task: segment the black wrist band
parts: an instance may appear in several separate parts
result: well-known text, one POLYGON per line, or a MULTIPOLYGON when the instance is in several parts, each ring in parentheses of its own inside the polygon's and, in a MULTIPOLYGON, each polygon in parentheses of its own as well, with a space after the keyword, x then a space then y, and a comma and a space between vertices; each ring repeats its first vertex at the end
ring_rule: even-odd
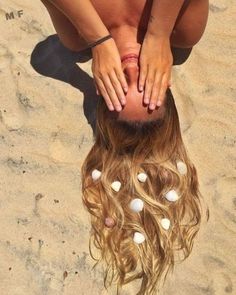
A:
POLYGON ((107 40, 108 39, 112 38, 112 35, 110 34, 92 43, 88 44, 88 48, 90 48, 94 47, 99 44, 107 40))

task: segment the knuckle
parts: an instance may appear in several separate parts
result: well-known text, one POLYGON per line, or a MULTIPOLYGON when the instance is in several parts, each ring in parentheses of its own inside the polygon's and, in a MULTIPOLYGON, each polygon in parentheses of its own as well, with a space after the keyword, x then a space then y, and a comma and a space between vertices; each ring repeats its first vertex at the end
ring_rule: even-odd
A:
POLYGON ((158 90, 157 88, 153 88, 152 91, 152 95, 157 95, 159 91, 158 90))
POLYGON ((160 82, 161 81, 155 80, 153 83, 153 88, 155 89, 159 88, 160 82))
POLYGON ((119 81, 115 80, 113 82, 113 86, 117 88, 121 85, 120 84, 119 81))
POLYGON ((156 102, 157 98, 157 93, 152 93, 151 100, 151 102, 156 102))
POLYGON ((122 72, 118 72, 117 74, 117 78, 120 80, 124 80, 125 76, 124 78, 124 73, 122 72))
POLYGON ((113 94, 113 90, 112 86, 108 85, 106 87, 107 92, 111 94, 113 94))
POLYGON ((104 87, 101 83, 97 82, 99 83, 95 84, 96 88, 102 91, 105 91, 104 87))
POLYGON ((144 82, 145 81, 146 73, 147 72, 142 72, 140 75, 140 81, 144 82))
POLYGON ((169 61, 167 61, 165 67, 166 65, 166 68, 170 69, 172 65, 173 62, 169 61))
POLYGON ((99 69, 99 71, 98 69, 96 73, 99 78, 103 77, 105 73, 103 70, 99 69))
POLYGON ((152 84, 154 83, 154 79, 152 78, 147 78, 147 83, 152 84))
POLYGON ((162 87, 161 91, 164 92, 168 86, 168 82, 162 82, 162 87))
POLYGON ((145 65, 147 62, 147 58, 143 56, 141 56, 139 60, 140 64, 141 64, 145 65))
POLYGON ((156 93, 152 92, 150 98, 150 102, 156 102, 157 97, 156 93))
POLYGON ((142 75, 146 75, 147 73, 147 67, 142 65, 140 66, 142 67, 140 72, 142 75))
POLYGON ((165 79, 164 79, 161 84, 163 88, 164 87, 167 87, 169 83, 169 80, 165 79))

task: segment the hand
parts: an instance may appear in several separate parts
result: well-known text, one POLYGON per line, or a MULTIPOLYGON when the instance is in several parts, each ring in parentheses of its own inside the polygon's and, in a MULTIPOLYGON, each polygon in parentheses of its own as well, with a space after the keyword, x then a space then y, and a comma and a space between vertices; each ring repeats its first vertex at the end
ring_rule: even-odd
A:
POLYGON ((121 104, 125 105, 126 101, 124 91, 128 92, 128 85, 122 68, 120 56, 116 45, 114 39, 109 39, 104 42, 92 48, 92 53, 93 57, 92 62, 92 70, 95 82, 96 91, 98 95, 101 94, 104 98, 108 107, 111 111, 115 109, 118 111, 122 110, 121 104))
POLYGON ((171 51, 169 37, 160 37, 152 35, 146 33, 141 49, 139 62, 140 64, 139 90, 142 91, 145 84, 144 101, 146 104, 150 103, 149 108, 154 109, 162 104, 164 100, 167 87, 171 87, 170 77, 171 79, 171 70, 173 62, 173 56, 171 51))

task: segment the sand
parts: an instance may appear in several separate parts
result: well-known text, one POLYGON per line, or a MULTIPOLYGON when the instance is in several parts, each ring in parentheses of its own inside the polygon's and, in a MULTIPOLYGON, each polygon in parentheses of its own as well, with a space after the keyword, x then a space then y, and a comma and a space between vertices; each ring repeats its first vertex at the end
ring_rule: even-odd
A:
MULTIPOLYGON (((76 57, 60 46, 51 21, 45 8, 40 1, 20 1, 7 0, 1 1, 0 70, 1 79, 0 106, 0 219, 1 223, 0 238, 0 295, 83 295, 106 294, 103 290, 102 268, 91 269, 94 262, 89 255, 88 242, 90 226, 88 214, 82 204, 81 195, 80 167, 93 143, 94 114, 96 103, 95 90, 92 86, 91 60, 75 62, 76 57), (5 14, 14 12, 15 18, 7 20, 5 14)), ((173 67, 172 91, 178 108, 183 136, 187 149, 198 171, 201 191, 210 210, 210 222, 204 224, 195 242, 192 254, 185 262, 176 266, 174 274, 170 276, 161 294, 170 295, 212 295, 235 294, 236 262, 235 243, 236 171, 235 147, 236 137, 235 74, 236 46, 235 5, 234 1, 213 0, 210 4, 209 18, 206 30, 201 40, 194 48, 188 60, 182 65, 173 67)), ((134 284, 124 289, 124 295, 134 295, 139 286, 134 284)), ((109 294, 115 294, 113 288, 109 294)))

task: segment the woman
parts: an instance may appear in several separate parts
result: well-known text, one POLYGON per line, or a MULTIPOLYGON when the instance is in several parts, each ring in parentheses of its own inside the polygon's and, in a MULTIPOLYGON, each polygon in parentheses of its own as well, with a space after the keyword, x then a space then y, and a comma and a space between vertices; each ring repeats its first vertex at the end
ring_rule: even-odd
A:
POLYGON ((204 31, 208 14, 208 0, 176 1, 167 0, 139 1, 99 1, 78 1, 60 0, 50 1, 43 0, 59 36, 64 45, 74 51, 80 51, 87 48, 92 42, 93 72, 97 89, 103 97, 99 101, 97 109, 97 120, 95 142, 82 166, 82 181, 83 201, 91 216, 92 229, 90 242, 102 252, 99 261, 105 262, 107 270, 104 280, 105 287, 115 279, 117 283, 117 293, 122 286, 138 278, 142 278, 139 294, 156 294, 162 279, 165 281, 168 271, 172 269, 178 258, 184 260, 191 253, 194 238, 199 230, 202 217, 202 207, 197 175, 194 165, 188 157, 181 135, 178 114, 172 94, 168 87, 173 59, 171 53, 170 46, 189 48, 198 42, 204 31), (112 106, 116 107, 117 112, 111 112, 112 106), (123 88, 129 89, 124 96, 123 88), (146 90, 141 91, 140 85, 146 90), (122 103, 124 108, 119 109, 122 103))
POLYGON ((173 59, 170 47, 189 48, 195 45, 200 39, 205 29, 208 16, 208 0, 150 0, 130 1, 82 0, 73 1, 67 0, 41 0, 46 7, 51 17, 54 26, 61 41, 65 46, 74 51, 81 51, 91 44, 110 34, 112 37, 92 48, 92 69, 97 90, 103 96, 109 109, 112 110, 121 111, 127 100, 126 95, 128 86, 122 69, 121 60, 130 53, 134 53, 139 59, 140 72, 138 86, 138 90, 143 92, 144 103, 152 110, 161 105, 167 88, 170 84, 171 70, 173 59))

